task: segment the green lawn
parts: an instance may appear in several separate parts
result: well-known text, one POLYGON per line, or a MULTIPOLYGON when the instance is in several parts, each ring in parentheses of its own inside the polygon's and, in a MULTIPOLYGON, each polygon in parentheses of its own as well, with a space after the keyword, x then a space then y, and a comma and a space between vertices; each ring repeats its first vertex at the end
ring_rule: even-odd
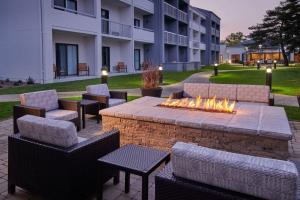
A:
MULTIPOLYGON (((86 80, 66 82, 62 83, 44 84, 39 84, 28 86, 23 86, 11 88, 6 88, 0 89, 0 95, 11 94, 18 94, 28 92, 38 91, 42 90, 55 89, 59 92, 76 91, 84 91, 87 85, 98 84, 100 83, 100 79, 89 79, 91 80, 86 80)), ((134 74, 132 75, 117 76, 109 78, 109 89, 123 89, 140 88, 142 83, 141 74, 134 74)), ((164 72, 164 84, 173 84, 182 81, 194 73, 201 71, 200 69, 196 71, 180 72, 164 72)))
MULTIPOLYGON (((300 67, 295 67, 293 68, 281 68, 273 71, 273 93, 275 93, 295 96, 300 93, 300 67)), ((213 77, 212 76, 211 81, 215 83, 238 84, 257 84, 261 85, 265 84, 265 70, 245 70, 247 71, 242 71, 220 72, 219 76, 213 77)))
POLYGON ((299 107, 285 106, 284 107, 286 112, 289 120, 292 121, 300 121, 300 109, 299 107))
MULTIPOLYGON (((226 64, 222 64, 218 66, 218 69, 221 70, 243 70, 256 69, 256 67, 250 66, 234 65, 226 64)), ((207 71, 212 70, 215 68, 212 66, 206 66, 202 68, 202 69, 207 71)))

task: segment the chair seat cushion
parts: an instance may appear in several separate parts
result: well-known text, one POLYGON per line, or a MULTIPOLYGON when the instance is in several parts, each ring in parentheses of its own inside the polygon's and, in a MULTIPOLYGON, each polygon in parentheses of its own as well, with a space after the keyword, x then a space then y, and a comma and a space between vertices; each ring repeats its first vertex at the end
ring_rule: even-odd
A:
POLYGON ((61 147, 69 147, 74 145, 78 143, 78 139, 75 125, 71 122, 66 121, 43 118, 30 115, 25 115, 17 120, 18 126, 20 131, 20 135, 27 138, 53 145, 61 147))
POLYGON ((58 110, 54 110, 47 112, 46 113, 46 118, 58 120, 62 120, 69 121, 74 119, 78 117, 78 113, 76 111, 64 110, 56 109, 58 110))
POLYGON ((110 98, 109 101, 109 107, 111 107, 116 106, 127 102, 126 101, 125 99, 118 99, 110 98))
POLYGON ((37 92, 25 93, 20 95, 20 99, 21 105, 27 106, 31 106, 40 108, 44 108, 47 111, 58 109, 59 105, 58 104, 58 96, 56 90, 48 90, 46 91, 41 91, 37 92))
POLYGON ((193 144, 189 144, 178 142, 172 147, 172 157, 171 161, 174 169, 174 174, 179 177, 222 188, 247 194, 265 199, 278 199, 291 200, 296 198, 298 173, 294 163, 287 161, 258 157, 227 152, 198 146, 193 144))

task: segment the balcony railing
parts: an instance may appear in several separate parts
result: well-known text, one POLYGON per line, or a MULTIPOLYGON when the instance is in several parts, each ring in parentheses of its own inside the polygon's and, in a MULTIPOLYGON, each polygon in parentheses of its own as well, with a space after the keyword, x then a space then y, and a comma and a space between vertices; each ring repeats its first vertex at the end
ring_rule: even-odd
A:
POLYGON ((181 22, 186 22, 187 24, 188 20, 188 16, 187 13, 184 12, 180 10, 178 10, 178 20, 183 21, 181 22))
POLYGON ((124 37, 131 38, 132 36, 131 26, 129 25, 122 24, 117 22, 110 21, 105 19, 102 19, 102 34, 110 35, 118 37, 124 37))
POLYGON ((192 47, 195 48, 200 48, 200 42, 198 41, 192 41, 192 47))
POLYGON ((133 39, 137 41, 152 43, 154 43, 154 31, 149 29, 138 27, 134 27, 133 34, 133 39))
POLYGON ((55 6, 53 2, 52 5, 52 7, 55 9, 60 10, 71 13, 80 15, 84 16, 91 17, 95 18, 96 16, 93 14, 77 10, 75 10, 71 9, 56 5, 55 6))
POLYGON ((178 36, 178 45, 183 46, 188 46, 188 37, 187 36, 179 35, 178 36))
POLYGON ((165 2, 164 5, 164 13, 167 15, 176 19, 177 17, 177 8, 165 2))
POLYGON ((172 44, 176 45, 178 43, 178 39, 177 34, 171 32, 165 31, 164 34, 164 42, 168 44, 172 44))

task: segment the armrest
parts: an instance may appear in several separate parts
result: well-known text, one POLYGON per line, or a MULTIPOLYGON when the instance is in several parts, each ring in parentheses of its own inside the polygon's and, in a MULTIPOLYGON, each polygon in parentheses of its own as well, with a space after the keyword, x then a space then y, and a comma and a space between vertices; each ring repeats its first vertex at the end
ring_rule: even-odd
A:
POLYGON ((46 110, 45 109, 45 108, 34 107, 30 106, 19 105, 15 105, 13 108, 13 119, 14 133, 18 133, 19 131, 17 124, 17 119, 25 115, 32 115, 40 117, 45 117, 46 110))
POLYGON ((76 111, 80 112, 80 103, 79 101, 65 100, 60 99, 58 100, 59 108, 59 109, 68 110, 76 111))
POLYGON ((117 91, 110 91, 111 98, 124 99, 127 101, 127 92, 117 91))
POLYGON ((109 97, 107 96, 98 95, 94 95, 86 93, 84 94, 82 94, 82 99, 92 100, 97 101, 100 103, 100 107, 103 108, 108 108, 109 106, 109 97))
POLYGON ((179 99, 183 98, 183 91, 178 91, 180 92, 175 92, 170 96, 174 99, 179 99))
POLYGON ((269 102, 269 106, 274 106, 274 102, 275 104, 274 99, 274 94, 270 93, 269 102))

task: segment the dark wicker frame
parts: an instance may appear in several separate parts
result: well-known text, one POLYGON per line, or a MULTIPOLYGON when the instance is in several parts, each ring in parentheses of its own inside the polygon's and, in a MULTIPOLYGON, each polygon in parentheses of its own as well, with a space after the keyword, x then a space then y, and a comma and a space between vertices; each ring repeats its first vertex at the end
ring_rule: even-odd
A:
MULTIPOLYGON (((82 95, 82 99, 98 101, 100 104, 100 110, 103 109, 108 108, 109 106, 109 97, 107 96, 99 95, 95 95, 86 93, 82 95)), ((124 99, 127 103, 128 98, 127 96, 127 92, 115 91, 110 91, 110 98, 124 99)), ((87 109, 86 112, 86 114, 96 115, 95 110, 87 109)))
MULTIPOLYGON (((16 186, 23 188, 32 192, 40 194, 51 199, 83 199, 91 195, 96 193, 97 187, 100 184, 97 178, 97 159, 119 148, 120 144, 120 135, 118 130, 113 130, 102 135, 94 137, 69 148, 62 148, 20 137, 20 133, 8 137, 8 193, 14 194, 16 186)), ((114 177, 115 185, 119 180, 119 171, 112 169, 108 169, 102 179, 105 182, 114 177)))
MULTIPOLYGON (((45 117, 46 112, 45 108, 33 107, 21 105, 15 105, 13 108, 13 121, 14 133, 18 133, 19 131, 17 123, 17 119, 25 115, 32 115, 40 117, 45 117)), ((80 102, 78 101, 74 101, 58 99, 59 109, 68 110, 77 111, 78 115, 78 117, 70 121, 73 122, 76 126, 78 131, 82 130, 81 129, 81 119, 80 106, 80 102)))
MULTIPOLYGON (((178 91, 180 92, 176 92, 172 93, 171 97, 174 99, 180 99, 184 98, 184 91, 178 91)), ((270 94, 270 96, 268 104, 270 106, 274 106, 274 95, 272 94, 270 94)))
POLYGON ((200 200, 198 199, 205 200, 260 200, 260 198, 255 197, 224 189, 204 184, 192 181, 177 177, 173 175, 173 170, 171 164, 168 164, 159 174, 155 176, 155 199, 158 200, 200 200))

